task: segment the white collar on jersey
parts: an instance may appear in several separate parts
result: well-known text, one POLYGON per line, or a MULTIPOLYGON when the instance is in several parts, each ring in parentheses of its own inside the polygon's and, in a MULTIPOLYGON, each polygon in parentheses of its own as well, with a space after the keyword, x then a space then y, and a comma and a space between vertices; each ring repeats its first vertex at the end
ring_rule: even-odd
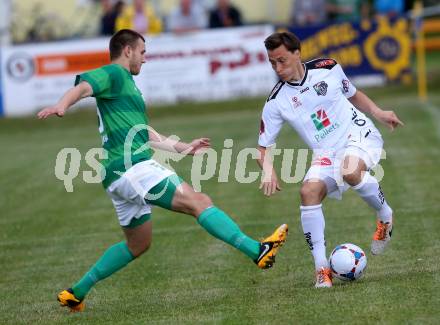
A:
POLYGON ((304 75, 301 81, 295 82, 291 82, 287 81, 287 85, 288 84, 292 86, 302 86, 306 80, 308 73, 308 69, 305 63, 302 63, 304 70, 304 75))

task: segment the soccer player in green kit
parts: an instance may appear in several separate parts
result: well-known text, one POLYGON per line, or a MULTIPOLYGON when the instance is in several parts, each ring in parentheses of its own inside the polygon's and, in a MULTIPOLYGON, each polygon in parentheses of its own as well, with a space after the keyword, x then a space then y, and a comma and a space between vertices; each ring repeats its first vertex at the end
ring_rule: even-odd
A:
POLYGON ((104 168, 103 185, 113 203, 126 240, 109 247, 98 260, 81 279, 70 288, 62 291, 57 295, 61 306, 67 306, 72 311, 83 311, 85 306, 84 299, 94 284, 119 270, 146 251, 150 246, 152 238, 151 205, 155 205, 178 212, 194 216, 199 224, 210 234, 236 248, 248 256, 262 269, 270 268, 273 264, 278 250, 285 241, 289 227, 284 224, 277 228, 273 234, 260 242, 245 235, 234 221, 224 212, 215 206, 206 194, 195 192, 191 186, 182 180, 173 172, 162 166, 152 159, 151 149, 141 150, 147 145, 161 144, 162 149, 193 154, 210 146, 209 139, 205 138, 195 139, 190 143, 178 142, 167 147, 165 137, 156 132, 149 126, 142 95, 131 76, 139 74, 142 65, 145 61, 145 39, 135 31, 125 29, 118 32, 110 39, 110 64, 76 76, 75 86, 66 92, 55 106, 45 108, 37 114, 41 120, 53 115, 62 117, 67 109, 83 98, 91 96, 96 98, 100 132, 103 146, 109 156, 102 161, 104 168), (127 166, 127 155, 132 162, 127 166), (132 147, 127 148, 127 138, 132 147))

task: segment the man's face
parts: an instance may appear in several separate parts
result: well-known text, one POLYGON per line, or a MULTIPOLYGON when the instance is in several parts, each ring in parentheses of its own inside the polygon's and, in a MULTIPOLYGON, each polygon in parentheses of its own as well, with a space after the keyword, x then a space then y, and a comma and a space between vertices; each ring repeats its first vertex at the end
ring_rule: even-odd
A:
POLYGON ((222 9, 224 9, 228 8, 230 4, 229 1, 230 0, 218 0, 218 7, 222 9))
POLYGON ((131 51, 129 57, 129 63, 130 73, 133 75, 138 75, 140 72, 142 65, 142 64, 146 62, 145 57, 146 50, 145 49, 145 45, 144 41, 141 40, 143 39, 138 39, 135 47, 131 48, 131 51))
POLYGON ((144 8, 144 0, 134 0, 133 4, 136 12, 142 12, 144 8))
POLYGON ((289 81, 294 78, 296 69, 294 68, 299 64, 301 64, 300 52, 297 50, 293 53, 287 50, 285 46, 283 44, 277 48, 273 50, 269 50, 267 51, 269 59, 273 69, 277 74, 281 80, 285 81, 289 81))
POLYGON ((190 12, 191 8, 191 0, 181 0, 181 4, 180 2, 182 12, 186 13, 190 12))

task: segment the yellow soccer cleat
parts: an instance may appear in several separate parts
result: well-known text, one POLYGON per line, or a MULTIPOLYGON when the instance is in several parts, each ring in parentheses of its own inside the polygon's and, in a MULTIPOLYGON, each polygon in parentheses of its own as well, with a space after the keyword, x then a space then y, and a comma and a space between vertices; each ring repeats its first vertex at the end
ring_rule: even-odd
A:
POLYGON ((69 289, 64 290, 58 294, 57 299, 59 302, 61 306, 65 307, 65 306, 69 307, 70 311, 73 312, 81 312, 85 309, 85 304, 83 300, 80 300, 74 296, 72 288, 67 288, 69 289))
POLYGON ((316 271, 316 280, 315 287, 318 288, 328 288, 332 287, 332 273, 330 268, 321 268, 320 270, 316 271))
POLYGON ((273 234, 262 241, 260 245, 260 253, 258 258, 254 261, 260 269, 264 269, 271 268, 275 261, 275 257, 279 249, 284 243, 286 239, 288 232, 288 224, 283 224, 275 230, 273 234))

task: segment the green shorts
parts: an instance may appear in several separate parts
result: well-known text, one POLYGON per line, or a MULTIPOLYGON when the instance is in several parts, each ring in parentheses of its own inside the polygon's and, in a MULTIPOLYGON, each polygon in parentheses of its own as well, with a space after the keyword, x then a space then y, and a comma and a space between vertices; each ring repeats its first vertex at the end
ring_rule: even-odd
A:
POLYGON ((133 228, 142 224, 150 219, 152 205, 156 205, 168 209, 172 209, 172 201, 177 187, 184 181, 172 171, 153 160, 148 160, 134 165, 129 169, 118 179, 112 183, 107 187, 106 192, 110 197, 114 206, 121 226, 133 228))
MULTIPOLYGON (((147 204, 155 205, 170 210, 172 209, 172 201, 176 190, 178 186, 184 182, 182 178, 175 174, 174 174, 164 179, 152 188, 148 193, 145 200, 147 204)), ((149 214, 145 214, 138 218, 133 218, 128 226, 122 226, 125 228, 134 228, 143 224, 151 219, 151 213, 149 214)))
POLYGON ((180 185, 184 182, 182 178, 180 178, 177 174, 173 174, 159 182, 159 183, 149 190, 145 198, 146 202, 153 205, 159 206, 166 209, 171 210, 172 208, 172 202, 176 189, 180 185))

